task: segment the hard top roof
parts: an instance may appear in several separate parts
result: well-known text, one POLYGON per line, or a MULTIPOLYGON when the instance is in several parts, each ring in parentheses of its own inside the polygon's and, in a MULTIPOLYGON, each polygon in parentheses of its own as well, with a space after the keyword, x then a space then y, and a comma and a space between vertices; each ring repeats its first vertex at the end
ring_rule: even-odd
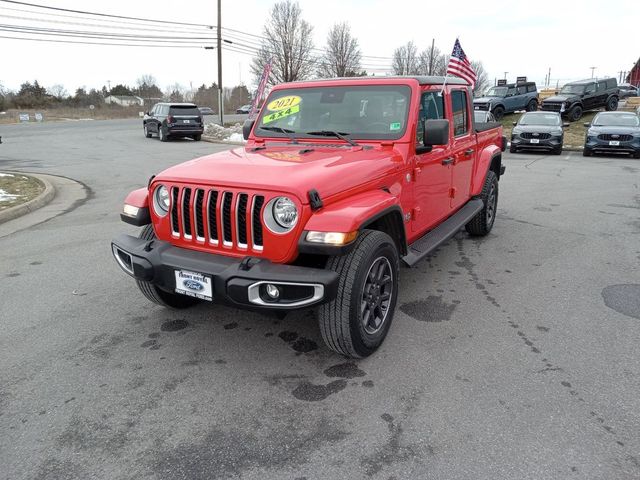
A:
POLYGON ((458 77, 450 76, 444 77, 446 76, 367 76, 363 77, 345 77, 322 79, 317 79, 289 82, 290 83, 300 83, 323 82, 329 82, 350 80, 373 81, 378 81, 382 83, 387 80, 408 79, 412 79, 417 80, 420 85, 444 84, 446 77, 446 83, 453 85, 469 85, 466 81, 458 77))
POLYGON ((196 105, 192 103, 178 102, 158 102, 157 105, 164 105, 177 106, 192 107, 196 107, 196 105))
POLYGON ((601 82, 611 80, 616 80, 615 78, 611 77, 607 78, 595 78, 576 81, 570 82, 568 82, 564 85, 580 85, 587 84, 595 82, 601 82))

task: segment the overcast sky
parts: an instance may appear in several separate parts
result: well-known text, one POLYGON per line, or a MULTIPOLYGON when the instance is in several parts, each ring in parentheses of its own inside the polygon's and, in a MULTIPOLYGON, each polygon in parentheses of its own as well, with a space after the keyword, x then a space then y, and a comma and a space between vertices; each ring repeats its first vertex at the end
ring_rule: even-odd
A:
MULTIPOLYGON (((602 1, 539 1, 533 2, 501 1, 483 2, 460 0, 453 2, 354 0, 304 0, 299 2, 305 19, 312 24, 315 46, 322 49, 331 24, 348 20, 365 56, 390 58, 395 48, 411 40, 422 50, 430 46, 432 38, 443 52, 449 53, 457 35, 469 59, 483 62, 491 80, 495 78, 523 76, 542 84, 550 67, 552 84, 591 77, 591 67, 596 67, 595 76, 619 76, 619 71, 630 69, 640 54, 637 20, 640 16, 640 2, 636 0, 619 0, 610 4, 602 1)), ((176 82, 187 88, 217 81, 216 50, 167 48, 122 47, 22 41, 0 38, 0 84, 16 90, 23 81, 36 79, 45 86, 63 84, 70 93, 82 85, 89 88, 122 83, 133 86, 141 74, 152 74, 163 90, 176 82)), ((157 0, 153 2, 114 0, 107 2, 91 2, 79 0, 25 0, 35 4, 120 15, 202 24, 216 24, 216 0, 157 0)), ((0 1, 0 24, 21 25, 76 30, 97 30, 92 25, 101 23, 98 18, 74 18, 70 13, 56 12, 62 16, 34 14, 37 9, 0 1), (35 18, 49 19, 48 23, 26 20, 35 18)), ((222 26, 260 36, 274 0, 222 0, 222 26)), ((251 55, 229 51, 223 51, 223 85, 253 84, 249 68, 251 55)), ((156 25, 137 26, 125 25, 120 34, 180 36, 180 27, 156 25)), ((362 64, 369 73, 382 74, 390 68, 390 60, 365 58, 362 64)), ((229 32, 236 44, 244 37, 249 45, 259 39, 229 32)), ((0 36, 21 36, 4 30, 0 36)), ((112 19, 105 24, 124 26, 112 19)))

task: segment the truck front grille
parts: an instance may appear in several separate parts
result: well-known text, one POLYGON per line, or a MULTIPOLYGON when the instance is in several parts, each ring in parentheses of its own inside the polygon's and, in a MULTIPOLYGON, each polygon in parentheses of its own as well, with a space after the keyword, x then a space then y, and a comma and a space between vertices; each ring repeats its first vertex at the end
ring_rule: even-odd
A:
POLYGON ((548 111, 560 112, 562 107, 562 103, 550 103, 546 102, 548 103, 543 103, 541 106, 541 110, 548 111))
POLYGON ((633 139, 632 135, 624 134, 600 134, 599 136, 598 134, 598 139, 608 141, 630 141, 633 139))
POLYGON ((263 245, 262 208, 264 204, 264 196, 232 191, 203 188, 179 187, 173 186, 171 192, 170 223, 173 237, 215 247, 220 246, 245 250, 262 251, 263 245))
POLYGON ((520 137, 526 139, 539 139, 543 140, 551 138, 551 135, 548 133, 538 133, 528 132, 524 132, 520 134, 520 137))

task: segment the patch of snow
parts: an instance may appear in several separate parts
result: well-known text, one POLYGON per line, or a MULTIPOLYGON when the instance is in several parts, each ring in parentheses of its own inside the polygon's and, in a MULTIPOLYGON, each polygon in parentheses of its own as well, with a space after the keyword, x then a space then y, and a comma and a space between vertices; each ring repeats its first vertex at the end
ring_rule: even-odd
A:
POLYGON ((233 142, 246 143, 241 133, 233 133, 228 137, 224 139, 224 141, 233 142))
POLYGON ((14 175, 12 174, 0 173, 0 177, 14 177, 14 175))
POLYGON ((18 195, 10 194, 1 189, 0 190, 0 202, 5 201, 10 201, 22 196, 23 195, 18 195))
POLYGON ((205 125, 205 130, 204 135, 222 142, 240 142, 245 143, 242 134, 242 126, 239 122, 230 127, 223 127, 215 123, 209 123, 205 125))

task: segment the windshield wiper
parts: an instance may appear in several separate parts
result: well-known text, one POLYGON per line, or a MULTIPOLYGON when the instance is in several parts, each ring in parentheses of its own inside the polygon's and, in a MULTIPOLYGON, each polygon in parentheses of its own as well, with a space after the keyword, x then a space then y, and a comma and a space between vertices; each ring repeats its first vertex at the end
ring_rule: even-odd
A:
POLYGON ((329 136, 333 136, 338 138, 348 143, 353 146, 360 146, 355 142, 346 136, 350 133, 325 130, 317 131, 306 132, 306 134, 310 135, 329 136))
POLYGON ((259 128, 263 130, 266 130, 278 132, 282 133, 288 136, 288 137, 293 144, 297 144, 298 142, 297 138, 292 134, 296 133, 296 132, 292 130, 280 127, 272 126, 260 126, 259 128))

